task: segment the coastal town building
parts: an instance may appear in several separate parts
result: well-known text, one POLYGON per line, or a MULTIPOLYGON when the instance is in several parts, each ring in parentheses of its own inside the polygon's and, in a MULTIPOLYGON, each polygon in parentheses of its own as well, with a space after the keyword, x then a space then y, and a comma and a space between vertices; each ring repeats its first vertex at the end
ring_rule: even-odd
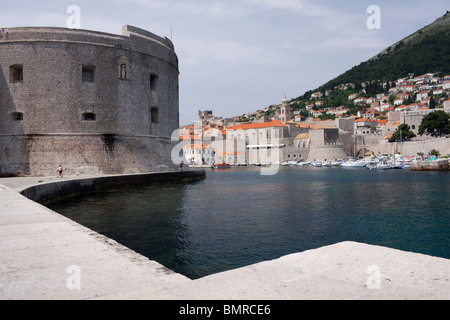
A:
MULTIPOLYGON (((228 122, 219 121, 209 112, 207 118, 198 117, 203 126, 203 136, 207 142, 211 140, 211 127, 217 128, 222 138, 212 146, 222 158, 216 157, 216 161, 223 161, 238 164, 267 164, 276 160, 276 162, 325 161, 344 160, 349 157, 368 156, 380 153, 408 152, 408 154, 420 152, 427 154, 432 148, 439 149, 441 154, 450 154, 449 143, 430 142, 428 138, 418 136, 407 142, 389 143, 389 139, 397 130, 401 124, 407 124, 412 132, 417 135, 423 119, 427 114, 440 109, 450 113, 449 91, 443 88, 450 77, 427 74, 422 76, 402 78, 388 84, 396 86, 388 89, 386 84, 382 85, 387 91, 370 96, 363 90, 348 95, 348 102, 359 107, 357 115, 350 115, 350 108, 344 105, 332 108, 327 105, 326 98, 330 93, 313 92, 310 100, 305 101, 293 100, 289 102, 285 96, 280 105, 274 105, 228 122), (303 104, 303 112, 293 109, 293 105, 303 104), (310 115, 305 117, 305 112, 310 115)), ((349 84, 335 87, 335 90, 345 90, 356 87, 349 84)))

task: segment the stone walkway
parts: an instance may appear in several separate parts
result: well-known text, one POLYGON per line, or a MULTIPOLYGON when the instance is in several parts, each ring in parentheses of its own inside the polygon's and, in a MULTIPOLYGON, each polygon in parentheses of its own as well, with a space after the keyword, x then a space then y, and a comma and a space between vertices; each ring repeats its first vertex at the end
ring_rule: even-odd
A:
POLYGON ((347 242, 291 255, 195 280, 191 280, 167 269, 163 266, 140 255, 114 241, 76 223, 51 210, 20 195, 18 191, 35 184, 59 181, 54 178, 0 178, 0 299, 54 299, 59 300, 100 299, 223 300, 293 300, 316 299, 350 300, 371 299, 450 299, 450 260, 359 243, 347 242))

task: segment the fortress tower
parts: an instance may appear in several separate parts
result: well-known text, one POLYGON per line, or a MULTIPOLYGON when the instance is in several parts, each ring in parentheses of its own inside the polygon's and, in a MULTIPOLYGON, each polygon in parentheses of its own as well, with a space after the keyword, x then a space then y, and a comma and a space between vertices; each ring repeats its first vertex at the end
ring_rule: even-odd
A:
POLYGON ((59 164, 64 167, 67 174, 124 173, 137 173, 174 170, 170 155, 172 148, 171 133, 179 127, 178 59, 171 41, 141 29, 127 25, 123 27, 121 36, 98 32, 60 28, 31 27, 0 29, 0 174, 19 172, 34 175, 54 175, 59 164))

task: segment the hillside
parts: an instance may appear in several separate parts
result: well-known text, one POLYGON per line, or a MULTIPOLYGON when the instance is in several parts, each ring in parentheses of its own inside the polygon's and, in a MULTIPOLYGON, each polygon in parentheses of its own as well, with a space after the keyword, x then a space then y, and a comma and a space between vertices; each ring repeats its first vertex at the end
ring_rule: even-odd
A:
POLYGON ((369 60, 364 62, 325 84, 314 91, 324 92, 342 84, 350 83, 359 84, 374 80, 378 80, 383 82, 392 81, 402 77, 405 77, 412 73, 416 75, 424 74, 429 72, 445 74, 450 74, 450 14, 448 11, 446 14, 427 26, 387 48, 374 57, 369 60))

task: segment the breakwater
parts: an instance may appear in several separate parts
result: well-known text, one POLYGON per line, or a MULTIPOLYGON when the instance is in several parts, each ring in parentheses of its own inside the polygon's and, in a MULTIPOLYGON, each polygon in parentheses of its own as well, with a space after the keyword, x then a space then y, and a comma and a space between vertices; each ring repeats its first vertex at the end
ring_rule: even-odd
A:
POLYGON ((29 199, 42 204, 47 204, 55 201, 59 201, 64 199, 111 188, 124 187, 131 187, 142 186, 155 183, 178 182, 190 182, 205 179, 207 174, 202 170, 196 171, 173 172, 157 173, 140 174, 124 175, 112 175, 88 178, 73 179, 67 180, 62 179, 56 182, 35 185, 21 191, 21 194, 29 199))

